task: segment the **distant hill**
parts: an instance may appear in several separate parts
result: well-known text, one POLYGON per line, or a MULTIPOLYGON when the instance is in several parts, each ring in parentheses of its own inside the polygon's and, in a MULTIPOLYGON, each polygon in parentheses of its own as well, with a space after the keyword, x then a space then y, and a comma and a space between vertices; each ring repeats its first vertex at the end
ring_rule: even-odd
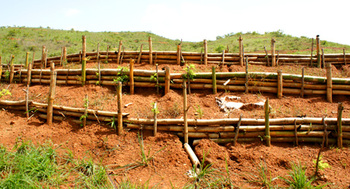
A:
MULTIPOLYGON (((61 54, 61 47, 66 46, 68 53, 78 53, 81 49, 82 35, 86 35, 87 41, 87 52, 96 51, 97 45, 100 42, 100 50, 105 51, 108 44, 111 50, 116 50, 121 39, 123 41, 123 45, 126 51, 140 51, 140 44, 144 44, 143 50, 148 50, 148 37, 151 36, 153 43, 153 51, 176 51, 177 45, 182 41, 168 39, 149 32, 96 32, 65 30, 56 30, 48 28, 7 27, 0 27, 0 56, 2 56, 2 63, 9 61, 11 54, 15 55, 15 63, 20 63, 24 61, 26 52, 35 52, 36 59, 41 58, 41 49, 44 44, 47 47, 49 56, 57 56, 61 54)), ((244 33, 231 33, 224 36, 218 36, 215 41, 208 41, 208 52, 221 52, 228 47, 230 52, 238 52, 238 43, 237 39, 241 35, 243 39, 245 53, 264 53, 264 45, 269 51, 271 38, 275 38, 276 42, 276 49, 281 53, 306 54, 310 54, 312 39, 305 37, 295 37, 287 35, 280 31, 276 31, 263 34, 254 32, 244 33)), ((343 48, 350 51, 350 46, 325 41, 321 39, 321 46, 325 49, 325 53, 343 53, 343 48)), ((203 51, 203 42, 182 42, 182 51, 191 52, 199 52, 203 51)))

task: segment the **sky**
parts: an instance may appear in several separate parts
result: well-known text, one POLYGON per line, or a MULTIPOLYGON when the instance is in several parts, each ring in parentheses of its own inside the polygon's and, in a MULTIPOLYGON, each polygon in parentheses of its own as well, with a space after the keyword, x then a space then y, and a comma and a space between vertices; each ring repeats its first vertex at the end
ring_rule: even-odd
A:
POLYGON ((280 30, 287 34, 298 37, 303 36, 311 38, 320 35, 319 39, 350 45, 349 28, 348 21, 350 17, 349 9, 350 1, 346 0, 247 0, 178 0, 174 1, 160 0, 63 0, 56 1, 49 0, 0 0, 1 4, 0 19, 0 26, 49 27, 55 29, 90 31, 94 32, 103 31, 117 32, 122 31, 147 31, 171 39, 181 39, 189 41, 215 40, 217 36, 222 36, 226 34, 241 32, 254 32, 262 33, 280 30))

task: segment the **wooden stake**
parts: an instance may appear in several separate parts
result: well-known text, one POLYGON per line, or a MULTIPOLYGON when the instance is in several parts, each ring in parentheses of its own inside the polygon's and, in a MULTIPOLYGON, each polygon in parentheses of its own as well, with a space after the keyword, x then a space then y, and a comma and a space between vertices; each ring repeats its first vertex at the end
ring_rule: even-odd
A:
POLYGON ((282 70, 278 70, 277 73, 277 96, 278 98, 282 98, 283 94, 283 79, 282 70))
POLYGON ((10 67, 14 65, 14 61, 15 55, 11 55, 10 66, 10 67))
POLYGON ((56 83, 57 73, 56 71, 55 73, 55 64, 51 62, 50 69, 50 88, 48 100, 47 113, 47 123, 48 125, 52 125, 53 117, 53 104, 55 96, 56 83))
POLYGON ((217 94, 217 88, 216 77, 216 73, 215 66, 212 66, 212 80, 213 90, 213 94, 217 94))
POLYGON ((236 127, 235 128, 235 134, 233 144, 233 146, 235 146, 237 141, 238 136, 241 123, 243 114, 240 114, 240 117, 236 127))
POLYGON ((322 47, 322 66, 324 70, 325 68, 325 57, 324 50, 322 47))
POLYGON ((246 70, 245 75, 245 93, 248 93, 248 83, 249 79, 248 66, 249 65, 248 62, 248 57, 246 57, 246 68, 245 72, 246 70))
POLYGON ((298 142, 297 129, 296 118, 294 121, 294 130, 295 138, 295 142, 296 146, 298 146, 298 142))
POLYGON ((168 92, 169 94, 170 88, 170 71, 169 67, 165 67, 165 96, 168 92))
POLYGON ((276 66, 279 66, 279 51, 277 51, 277 55, 276 66))
POLYGON ((68 63, 67 62, 67 48, 65 47, 63 47, 63 51, 62 64, 68 63))
POLYGON ((138 57, 137 64, 140 64, 141 63, 141 59, 143 47, 143 44, 141 44, 140 51, 138 57))
POLYGON ((29 52, 26 52, 25 64, 24 68, 27 69, 28 68, 29 60, 29 52))
POLYGON ((14 65, 11 65, 10 70, 9 83, 12 84, 13 83, 14 75, 14 65))
POLYGON ((207 40, 206 39, 203 41, 204 45, 204 63, 207 67, 208 61, 208 55, 207 44, 207 40))
POLYGON ((331 67, 331 63, 327 63, 326 66, 327 82, 327 101, 331 103, 332 103, 332 76, 331 67))
POLYGON ((180 65, 181 63, 181 45, 177 45, 177 65, 180 65))
POLYGON ((155 91, 157 91, 157 95, 159 95, 159 81, 158 68, 158 64, 156 64, 156 86, 157 90, 155 91))
POLYGON ((122 134, 123 130, 123 122, 122 118, 123 120, 122 109, 122 83, 120 82, 118 82, 117 91, 118 108, 118 121, 117 134, 120 135, 122 134))
POLYGON ((125 49, 123 45, 122 50, 123 48, 122 53, 120 61, 120 64, 124 63, 123 62, 124 55, 125 53, 125 49))
POLYGON ((184 117, 183 115, 184 119, 184 129, 183 133, 184 139, 184 143, 188 143, 188 131, 187 114, 187 110, 188 112, 187 105, 187 96, 186 83, 184 79, 183 81, 182 87, 183 89, 183 105, 184 117))
POLYGON ((321 61, 320 46, 320 39, 318 34, 316 37, 316 41, 317 55, 317 67, 320 68, 321 68, 321 61))
POLYGON ((30 63, 28 67, 27 76, 27 86, 30 86, 31 82, 31 77, 32 67, 33 63, 30 63))
POLYGON ((301 97, 304 98, 304 92, 305 80, 304 82, 305 78, 304 75, 305 77, 304 73, 305 75, 304 68, 303 66, 302 70, 302 74, 301 89, 301 97))
POLYGON ((269 57, 268 52, 265 46, 264 48, 266 55, 266 66, 270 66, 269 63, 269 57))
POLYGON ((339 102, 338 105, 337 123, 337 144, 338 148, 342 148, 343 147, 342 132, 342 112, 344 109, 342 102, 339 102))
POLYGON ((101 76, 102 78, 101 73, 100 58, 100 54, 99 47, 100 49, 100 45, 98 42, 97 47, 97 55, 96 59, 97 57, 98 69, 98 81, 100 86, 101 84, 101 76))
POLYGON ((271 54, 272 60, 271 64, 272 62, 272 67, 275 67, 276 65, 275 49, 275 42, 276 42, 274 38, 272 38, 271 41, 271 54))
POLYGON ((264 105, 265 113, 265 135, 266 145, 269 146, 271 145, 270 128, 269 119, 270 108, 269 107, 269 98, 267 98, 265 102, 265 107, 264 105))
POLYGON ((345 47, 344 49, 343 47, 343 51, 344 65, 346 65, 347 64, 346 59, 345 47))
MULTIPOLYGON (((117 64, 121 64, 120 60, 121 56, 122 40, 121 42, 120 40, 119 44, 117 58, 117 64)), ((142 48, 142 45, 141 46, 142 48)))
POLYGON ((149 64, 153 64, 152 49, 152 39, 153 38, 149 37, 149 64))
POLYGON ((82 58, 86 58, 86 37, 84 34, 82 37, 82 58))
POLYGON ((47 61, 46 58, 46 46, 42 46, 42 55, 41 64, 41 68, 47 68, 45 67, 47 63, 45 62, 47 61))
POLYGON ((154 116, 154 132, 153 133, 155 137, 157 134, 157 113, 158 115, 157 108, 157 102, 154 102, 153 108, 154 116))
POLYGON ((82 80, 83 85, 85 85, 86 79, 86 62, 87 60, 85 56, 83 59, 82 57, 82 74, 81 72, 82 76, 81 74, 82 80))
POLYGON ((130 85, 130 94, 133 95, 134 93, 134 59, 130 59, 130 67, 129 71, 130 69, 129 73, 130 85))
POLYGON ((191 94, 190 78, 190 68, 191 67, 187 66, 187 75, 188 89, 188 94, 191 94))
POLYGON ((312 38, 311 52, 310 65, 310 67, 313 66, 313 50, 314 42, 314 38, 312 38))
POLYGON ((243 40, 241 36, 240 36, 238 40, 239 42, 239 52, 240 64, 243 68, 244 63, 243 48, 243 41, 242 43, 243 40))

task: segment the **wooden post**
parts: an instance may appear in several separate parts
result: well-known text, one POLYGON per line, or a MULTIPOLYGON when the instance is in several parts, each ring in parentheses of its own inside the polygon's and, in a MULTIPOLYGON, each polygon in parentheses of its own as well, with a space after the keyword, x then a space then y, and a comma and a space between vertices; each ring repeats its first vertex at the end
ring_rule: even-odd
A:
POLYGON ((154 132, 153 133, 155 137, 157 134, 157 113, 158 115, 157 108, 157 102, 155 102, 153 106, 154 120, 154 132))
POLYGON ((156 64, 156 90, 158 96, 159 94, 159 79, 158 68, 158 64, 156 64))
POLYGON ((87 60, 85 56, 83 59, 82 57, 82 77, 81 75, 82 79, 82 84, 85 85, 86 79, 86 62, 87 60))
POLYGON ((120 40, 119 44, 117 58, 117 64, 121 64, 120 60, 121 56, 122 40, 121 42, 120 40))
POLYGON ((269 121, 269 115, 270 111, 269 104, 269 98, 267 98, 265 102, 265 107, 264 105, 265 113, 265 135, 266 145, 269 146, 271 145, 270 128, 269 121))
POLYGON ((225 50, 223 50, 222 55, 222 61, 221 65, 223 66, 225 63, 225 50))
POLYGON ((82 58, 86 58, 86 37, 84 34, 82 37, 82 58))
POLYGON ((313 50, 314 42, 314 38, 312 38, 311 52, 310 65, 311 66, 313 66, 313 50))
POLYGON ((331 67, 331 63, 327 63, 326 66, 327 82, 327 101, 331 103, 332 103, 332 76, 331 67))
POLYGON ((180 65, 181 63, 181 45, 177 45, 177 65, 180 65))
POLYGON ((14 65, 11 65, 10 69, 9 82, 11 85, 13 83, 14 73, 14 65))
POLYGON ((50 68, 50 88, 48 100, 47 113, 47 123, 48 125, 52 125, 53 119, 53 104, 55 96, 56 83, 57 73, 56 71, 55 73, 55 64, 52 62, 51 61, 50 68))
POLYGON ((207 40, 206 39, 203 41, 204 45, 204 63, 207 67, 208 61, 208 55, 207 44, 207 40))
POLYGON ((321 68, 321 61, 320 46, 320 39, 318 34, 316 37, 316 41, 317 55, 317 67, 320 68, 321 68))
POLYGON ((297 129, 296 118, 294 121, 294 128, 295 142, 296 146, 298 146, 298 142, 297 129))
POLYGON ((152 39, 153 38, 149 37, 149 64, 153 64, 152 49, 152 39))
POLYGON ((343 51, 344 65, 346 65, 347 64, 346 59, 345 47, 344 49, 343 47, 343 51))
POLYGON ((120 60, 120 64, 124 63, 123 62, 123 61, 125 50, 124 46, 122 46, 122 50, 123 48, 120 60))
POLYGON ((87 126, 86 125, 86 122, 88 113, 87 109, 88 111, 88 103, 89 103, 88 99, 88 95, 86 93, 84 101, 84 114, 83 123, 83 127, 87 126))
POLYGON ((276 42, 274 38, 272 38, 271 41, 271 56, 272 60, 271 64, 272 62, 272 67, 275 67, 276 65, 275 49, 275 42, 276 42))
POLYGON ((279 66, 279 51, 277 51, 277 55, 276 66, 279 66))
POLYGON ((264 49, 266 54, 266 66, 270 66, 269 63, 269 57, 268 52, 265 46, 264 45, 264 49))
POLYGON ((235 134, 233 144, 233 146, 235 146, 237 141, 238 136, 241 123, 242 117, 243 114, 240 114, 240 116, 237 126, 235 128, 235 134))
POLYGON ((188 112, 187 105, 187 96, 186 83, 184 79, 183 81, 182 87, 183 89, 183 103, 184 117, 183 115, 184 119, 184 128, 183 133, 184 139, 184 143, 188 143, 188 131, 187 114, 187 110, 188 112))
POLYGON ((169 94, 170 88, 170 71, 169 67, 166 67, 165 70, 165 96, 168 92, 169 94))
POLYGON ((14 61, 15 55, 11 55, 10 66, 14 65, 14 61))
POLYGON ((130 69, 129 73, 130 87, 130 94, 133 95, 134 93, 134 59, 130 59, 130 67, 129 71, 130 69))
POLYGON ((46 46, 42 46, 42 55, 41 64, 41 68, 44 68, 42 67, 47 68, 45 67, 46 65, 46 54, 45 56, 46 50, 46 46))
POLYGON ((278 98, 282 98, 283 94, 283 79, 282 70, 278 70, 277 73, 277 96, 278 98))
POLYGON ((118 121, 117 134, 120 135, 122 134, 123 130, 123 122, 122 118, 123 120, 122 111, 122 83, 120 82, 118 82, 117 91, 118 108, 118 121))
POLYGON ((249 79, 248 66, 249 65, 248 62, 248 57, 246 57, 246 68, 245 72, 246 70, 245 81, 245 93, 248 93, 248 83, 249 79))
POLYGON ((140 51, 138 57, 137 64, 140 64, 141 62, 142 52, 143 48, 143 44, 141 44, 140 51))
POLYGON ((29 60, 29 52, 26 52, 25 64, 24 68, 27 69, 28 68, 29 60))
POLYGON ((322 47, 322 66, 325 70, 325 57, 324 50, 322 47))
POLYGON ((30 63, 28 67, 27 76, 27 85, 28 87, 31 83, 31 79, 32 65, 34 64, 30 63))
POLYGON ((188 89, 188 94, 191 94, 190 80, 190 68, 191 67, 187 66, 187 75, 188 89))
POLYGON ((339 101, 338 106, 337 123, 337 144, 338 148, 342 148, 343 147, 342 136, 342 112, 344 108, 341 101, 340 103, 339 101))
POLYGON ((217 88, 216 77, 216 73, 215 66, 212 66, 212 80, 213 90, 213 94, 217 94, 217 88))
POLYGON ((63 53, 62 62, 63 64, 67 63, 67 48, 65 47, 63 47, 63 53))
POLYGON ((97 47, 97 55, 96 59, 97 57, 98 69, 98 84, 101 85, 101 76, 102 78, 101 73, 101 67, 100 63, 101 65, 100 60, 100 54, 99 47, 100 49, 100 45, 98 42, 97 47))
POLYGON ((305 76, 304 73, 305 75, 304 68, 306 67, 303 67, 302 70, 302 74, 301 89, 301 97, 304 98, 304 88, 305 82, 304 79, 305 81, 304 76, 305 76))
POLYGON ((243 40, 241 36, 240 36, 238 40, 239 42, 239 52, 240 64, 243 68, 244 63, 243 48, 243 41, 242 43, 243 40))

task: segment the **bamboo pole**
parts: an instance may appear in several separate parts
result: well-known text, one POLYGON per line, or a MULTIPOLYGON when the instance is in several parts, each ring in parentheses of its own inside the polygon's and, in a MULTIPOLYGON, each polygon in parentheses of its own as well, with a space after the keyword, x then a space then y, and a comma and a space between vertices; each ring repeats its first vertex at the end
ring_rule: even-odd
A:
POLYGON ((86 62, 87 58, 85 57, 83 58, 82 59, 82 72, 81 70, 82 74, 81 72, 81 77, 83 85, 85 85, 86 79, 86 62))
POLYGON ((52 125, 53 117, 53 104, 55 97, 56 81, 57 73, 55 71, 55 64, 53 63, 51 63, 50 68, 51 73, 50 76, 50 88, 48 100, 47 111, 47 123, 48 125, 52 125))
POLYGON ((150 35, 149 40, 149 64, 153 64, 152 51, 152 39, 150 35))
POLYGON ((310 67, 313 66, 313 50, 314 42, 314 38, 312 38, 311 52, 310 61, 310 67))
POLYGON ((187 96, 186 83, 184 79, 182 86, 183 88, 183 108, 184 114, 183 118, 184 116, 183 122, 184 120, 184 128, 183 133, 184 139, 184 143, 188 143, 188 130, 187 113, 188 109, 187 108, 187 96))
POLYGON ((188 143, 184 143, 184 146, 185 150, 189 156, 191 161, 193 165, 193 168, 194 166, 197 170, 200 166, 200 162, 198 158, 194 152, 191 147, 188 143))
POLYGON ((206 39, 203 41, 204 45, 204 63, 206 67, 208 63, 208 53, 207 44, 207 40, 206 39))
POLYGON ((320 40, 319 35, 316 36, 316 40, 317 54, 317 67, 320 68, 321 68, 321 61, 320 46, 320 40))
POLYGON ((239 131, 242 119, 243 114, 240 114, 240 116, 239 120, 235 129, 235 134, 233 142, 233 146, 237 145, 236 144, 239 133, 239 131))
MULTIPOLYGON (((25 63, 25 64, 24 68, 27 69, 28 68, 29 60, 29 52, 26 52, 25 63)), ((1 65, 1 64, 0 63, 0 65, 1 65)))
POLYGON ((322 66, 325 70, 325 57, 324 50, 322 47, 322 66))
POLYGON ((242 43, 243 40, 241 36, 240 36, 238 40, 239 42, 239 56, 240 66, 242 66, 243 68, 244 63, 243 48, 243 41, 242 43))
POLYGON ((165 90, 165 96, 168 92, 169 94, 170 88, 170 71, 169 67, 165 67, 165 88, 164 92, 165 90))
POLYGON ((11 65, 10 69, 9 82, 11 85, 13 82, 15 69, 14 71, 14 65, 11 65))
POLYGON ((283 94, 283 81, 282 70, 278 70, 277 73, 278 77, 276 78, 278 78, 277 85, 277 96, 278 98, 282 98, 283 94))
POLYGON ((130 83, 130 94, 133 95, 134 93, 134 59, 130 59, 129 79, 130 83))
POLYGON ((269 147, 271 144, 270 127, 269 118, 270 109, 269 106, 269 98, 267 98, 265 102, 265 107, 264 105, 265 113, 265 135, 266 145, 269 147))
POLYGON ((118 121, 117 134, 120 135, 122 134, 123 130, 123 122, 122 118, 123 120, 122 109, 122 83, 120 82, 118 82, 117 91, 118 108, 118 121))
POLYGON ((339 102, 338 104, 337 121, 337 144, 338 148, 342 148, 343 146, 343 142, 342 135, 343 137, 342 128, 342 112, 344 109, 342 102, 339 102))
MULTIPOLYGON (((117 58, 117 64, 121 64, 120 60, 121 56, 122 41, 120 41, 119 44, 117 58)), ((140 53, 142 50, 142 46, 141 44, 141 48, 140 53)))
POLYGON ((216 79, 216 75, 215 66, 212 66, 212 80, 213 90, 213 94, 217 94, 217 90, 216 79))
POLYGON ((326 66, 327 82, 327 101, 331 103, 332 103, 332 76, 331 67, 331 63, 327 63, 326 66))
POLYGON ((304 83, 305 75, 304 76, 305 72, 304 68, 305 68, 304 66, 302 69, 302 74, 301 89, 301 97, 304 98, 304 92, 305 94, 304 90, 305 82, 304 83))
POLYGON ((123 45, 122 48, 122 52, 120 62, 121 65, 123 62, 124 55, 125 53, 125 49, 123 45))
POLYGON ((82 37, 82 58, 86 58, 86 37, 84 34, 82 37))
POLYGON ((188 94, 191 94, 191 90, 190 79, 190 68, 191 67, 187 66, 187 75, 188 89, 188 94))
POLYGON ((142 52, 143 48, 143 44, 141 44, 140 49, 140 51, 138 57, 137 64, 140 64, 141 62, 142 52))
POLYGON ((249 65, 248 62, 248 57, 246 57, 246 62, 245 77, 245 93, 248 93, 248 87, 249 89, 248 83, 249 79, 248 66, 249 65))
POLYGON ((62 62, 63 64, 67 63, 67 48, 65 47, 63 47, 63 53, 62 62))
POLYGON ((44 68, 42 67, 46 68, 46 60, 47 62, 46 57, 46 53, 45 55, 46 51, 46 46, 42 46, 42 55, 41 64, 41 68, 44 68))
POLYGON ((31 83, 31 77, 32 67, 33 63, 30 63, 28 67, 27 76, 27 85, 28 87, 31 83))
POLYGON ((271 64, 272 62, 272 67, 275 67, 276 65, 275 49, 275 42, 276 42, 274 38, 272 38, 271 41, 271 54, 272 60, 271 64))
POLYGON ((153 106, 154 120, 154 126, 153 126, 154 128, 153 133, 155 137, 157 134, 157 116, 158 112, 156 111, 158 111, 157 106, 157 102, 154 102, 153 106))
POLYGON ((181 46, 179 43, 177 46, 177 65, 180 65, 181 63, 181 46))

